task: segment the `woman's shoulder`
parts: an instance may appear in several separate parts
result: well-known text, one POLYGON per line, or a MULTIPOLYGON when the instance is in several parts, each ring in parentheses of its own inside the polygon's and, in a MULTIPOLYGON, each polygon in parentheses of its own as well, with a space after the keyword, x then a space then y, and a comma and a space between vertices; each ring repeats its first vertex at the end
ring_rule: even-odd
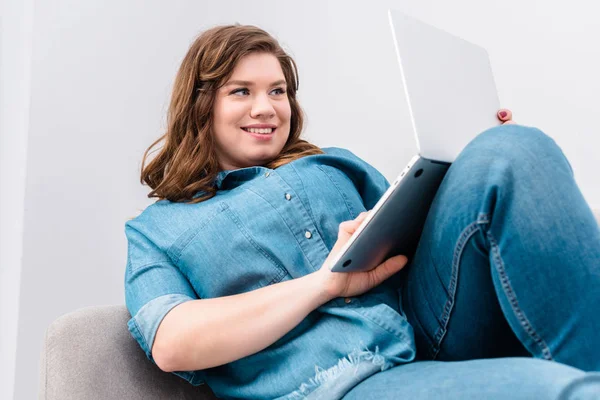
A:
POLYGON ((348 149, 340 147, 336 147, 333 146, 329 147, 325 147, 321 148, 325 153, 325 154, 329 155, 347 157, 353 158, 357 156, 354 153, 348 149))
POLYGON ((127 222, 128 225, 137 225, 146 223, 155 222, 162 219, 167 218, 176 211, 176 208, 178 208, 178 203, 171 202, 167 200, 159 200, 141 209, 137 209, 137 214, 131 217, 127 222))
POLYGON ((326 155, 332 156, 337 159, 340 159, 344 161, 348 161, 353 164, 357 164, 361 165, 368 164, 366 160, 357 155, 356 153, 351 150, 347 148, 339 147, 325 147, 321 149, 326 153, 326 155))
POLYGON ((368 170, 368 172, 373 172, 374 168, 372 165, 349 149, 340 147, 324 147, 322 149, 327 157, 324 158, 331 158, 335 166, 341 166, 347 168, 361 170, 368 170))
POLYGON ((125 224, 125 230, 134 230, 149 238, 154 237, 169 238, 174 239, 189 228, 193 221, 201 220, 205 216, 210 215, 218 205, 212 198, 199 203, 172 202, 168 200, 160 200, 149 205, 136 216, 129 219, 125 224))

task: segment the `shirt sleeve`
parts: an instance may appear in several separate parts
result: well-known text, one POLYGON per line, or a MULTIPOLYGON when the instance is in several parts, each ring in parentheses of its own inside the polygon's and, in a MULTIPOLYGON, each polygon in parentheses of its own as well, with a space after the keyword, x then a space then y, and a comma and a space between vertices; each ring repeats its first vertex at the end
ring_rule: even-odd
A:
MULTIPOLYGON (((188 280, 170 260, 167 255, 156 246, 151 240, 132 225, 132 220, 125 225, 125 233, 128 241, 127 262, 125 277, 125 299, 126 305, 132 317, 128 322, 128 329, 135 340, 139 343, 149 360, 154 361, 151 351, 157 330, 162 320, 171 309, 178 305, 198 298, 194 290, 188 280)), ((175 372, 175 374, 182 377, 195 385, 204 383, 201 371, 190 371, 188 372, 175 372)))
POLYGON ((352 180, 363 201, 366 210, 372 209, 390 186, 388 180, 377 169, 367 162, 359 157, 349 150, 342 148, 331 147, 322 149, 328 154, 334 155, 342 157, 349 168, 346 169, 346 173, 352 180))

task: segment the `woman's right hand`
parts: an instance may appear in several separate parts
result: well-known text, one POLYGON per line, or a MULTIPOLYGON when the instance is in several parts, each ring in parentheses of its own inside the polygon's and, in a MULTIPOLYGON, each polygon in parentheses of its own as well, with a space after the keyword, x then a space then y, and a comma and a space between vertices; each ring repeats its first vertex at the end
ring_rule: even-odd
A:
POLYGON ((363 211, 356 219, 343 222, 339 225, 338 238, 332 250, 319 271, 316 272, 319 276, 325 292, 330 298, 343 297, 350 297, 362 294, 383 282, 394 274, 402 269, 407 263, 407 258, 402 255, 391 257, 375 268, 369 271, 363 272, 331 272, 332 261, 344 245, 349 239, 369 213, 363 211))

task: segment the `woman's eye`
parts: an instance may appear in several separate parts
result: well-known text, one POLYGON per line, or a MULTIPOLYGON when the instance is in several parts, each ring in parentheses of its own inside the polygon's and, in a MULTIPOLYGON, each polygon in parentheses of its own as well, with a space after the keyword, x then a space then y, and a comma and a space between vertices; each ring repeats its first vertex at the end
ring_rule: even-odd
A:
POLYGON ((277 88, 272 91, 274 92, 278 92, 275 94, 284 94, 287 92, 282 88, 277 88))
MULTIPOLYGON (((235 95, 241 96, 250 94, 249 93, 249 89, 245 88, 240 88, 232 91, 230 94, 235 95)), ((281 88, 275 88, 277 89, 273 89, 271 93, 273 93, 277 95, 285 94, 286 93, 285 89, 281 88)))
POLYGON ((231 92, 231 94, 238 94, 236 95, 243 94, 248 94, 249 92, 250 91, 246 88, 239 88, 241 89, 237 89, 231 92))

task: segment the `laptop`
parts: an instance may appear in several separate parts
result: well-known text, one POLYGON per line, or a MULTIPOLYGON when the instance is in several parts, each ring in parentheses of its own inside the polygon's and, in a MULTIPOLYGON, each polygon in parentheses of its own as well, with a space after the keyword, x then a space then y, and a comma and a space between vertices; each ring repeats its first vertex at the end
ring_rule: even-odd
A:
POLYGON ((417 247, 430 206, 449 167, 466 145, 481 132, 500 124, 496 114, 500 107, 488 53, 484 48, 395 10, 389 10, 388 15, 418 152, 401 172, 331 263, 331 270, 335 272, 351 272, 371 270, 390 257, 401 254, 411 259, 417 247))

